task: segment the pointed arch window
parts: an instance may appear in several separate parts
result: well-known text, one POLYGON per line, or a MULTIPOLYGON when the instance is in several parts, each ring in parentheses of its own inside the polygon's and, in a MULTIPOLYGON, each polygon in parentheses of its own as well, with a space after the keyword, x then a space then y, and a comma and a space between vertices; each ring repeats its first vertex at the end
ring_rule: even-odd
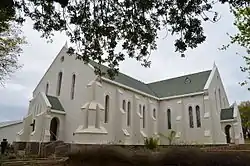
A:
POLYGON ((46 84, 45 94, 47 95, 49 90, 49 83, 46 84))
POLYGON ((123 100, 122 107, 125 112, 126 110, 126 102, 127 101, 123 100))
POLYGON ((169 129, 173 128, 171 126, 171 110, 169 109, 167 109, 167 117, 168 129, 169 129))
POLYGON ((109 109, 109 101, 110 103, 109 99, 110 101, 109 95, 106 95, 105 98, 105 112, 104 119, 104 123, 108 123, 108 119, 109 109))
POLYGON ((193 110, 191 106, 190 105, 188 109, 189 115, 189 124, 190 128, 194 128, 193 114, 193 110))
POLYGON ((72 75, 72 79, 71 92, 71 100, 75 99, 74 98, 75 92, 75 87, 76 75, 74 74, 72 75))
POLYGON ((218 90, 219 96, 219 98, 220 110, 222 107, 221 94, 221 92, 220 87, 218 90))
POLYGON ((57 94, 56 92, 57 96, 60 96, 61 90, 62 79, 63 73, 61 72, 60 71, 58 75, 57 88, 57 94))
POLYGON ((131 105, 130 100, 127 105, 127 126, 130 126, 131 124, 131 105))
POLYGON ((153 112, 153 118, 156 119, 156 109, 154 107, 153 112))
POLYGON ((217 111, 218 111, 218 107, 217 98, 216 88, 214 92, 215 98, 216 110, 217 111))
POLYGON ((200 112, 200 108, 197 104, 196 109, 196 116, 197 124, 197 128, 200 128, 201 126, 201 119, 200 112))
POLYGON ((146 126, 146 111, 145 113, 146 109, 145 111, 145 105, 143 105, 142 115, 143 119, 143 128, 147 127, 146 126))
POLYGON ((142 108, 140 103, 139 105, 139 111, 140 117, 142 114, 142 108))

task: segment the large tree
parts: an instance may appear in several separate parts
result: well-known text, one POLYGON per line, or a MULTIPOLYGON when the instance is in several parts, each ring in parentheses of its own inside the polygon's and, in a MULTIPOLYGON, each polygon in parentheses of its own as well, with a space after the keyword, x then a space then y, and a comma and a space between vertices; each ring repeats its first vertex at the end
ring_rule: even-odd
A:
MULTIPOLYGON (((50 39, 55 31, 65 31, 68 36, 75 47, 69 49, 69 53, 76 53, 80 59, 86 62, 90 60, 96 60, 100 63, 107 63, 110 68, 107 73, 112 77, 118 70, 119 62, 128 57, 134 58, 139 61, 146 67, 150 66, 149 58, 151 51, 157 49, 156 41, 158 32, 165 29, 166 32, 176 36, 175 45, 176 50, 182 57, 187 49, 193 49, 206 40, 201 22, 206 21, 216 22, 218 19, 218 13, 213 11, 213 7, 216 2, 224 4, 228 4, 233 8, 240 7, 249 3, 249 0, 219 0, 215 2, 207 0, 14 0, 16 10, 21 11, 20 18, 29 17, 34 21, 34 29, 42 32, 42 36, 50 39)), ((100 70, 96 70, 100 75, 100 70)), ((11 0, 3 0, 6 1, 13 1, 11 0)))
POLYGON ((22 52, 21 45, 25 43, 24 39, 21 35, 20 27, 18 26, 16 22, 15 12, 12 8, 6 7, 8 8, 0 8, 0 84, 3 84, 6 79, 14 72, 19 68, 22 66, 18 64, 18 58, 21 52, 22 52))
POLYGON ((238 108, 239 108, 240 113, 241 117, 241 119, 243 130, 244 137, 246 138, 246 133, 247 129, 250 129, 250 101, 245 101, 247 102, 241 102, 238 108))
MULTIPOLYGON (((245 85, 249 82, 250 76, 250 6, 245 6, 243 7, 238 8, 234 11, 235 17, 235 24, 238 29, 238 33, 234 36, 231 37, 233 43, 237 44, 245 48, 246 50, 246 55, 243 56, 246 62, 246 66, 242 67, 241 68, 242 71, 247 73, 248 75, 248 79, 244 81, 241 85, 245 85)), ((249 89, 250 91, 250 88, 248 88, 249 89)))

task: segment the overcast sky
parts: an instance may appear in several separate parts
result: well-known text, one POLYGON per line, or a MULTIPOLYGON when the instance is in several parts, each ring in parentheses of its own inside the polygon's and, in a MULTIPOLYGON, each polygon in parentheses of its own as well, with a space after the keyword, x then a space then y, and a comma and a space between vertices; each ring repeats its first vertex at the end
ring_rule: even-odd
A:
MULTIPOLYGON (((205 70, 212 69, 214 61, 216 63, 222 78, 230 102, 249 100, 250 96, 250 92, 245 87, 241 87, 238 83, 244 80, 246 75, 240 71, 240 66, 244 65, 244 61, 241 56, 235 54, 238 52, 244 55, 244 50, 236 46, 231 47, 228 51, 223 51, 218 50, 219 47, 229 42, 229 38, 226 34, 227 31, 231 34, 236 33, 236 29, 233 25, 233 17, 228 11, 228 7, 224 6, 218 6, 216 11, 219 11, 221 16, 221 20, 215 24, 211 23, 204 24, 207 40, 197 48, 188 52, 185 58, 181 58, 179 54, 175 53, 175 49, 173 45, 174 37, 170 36, 165 37, 166 35, 165 31, 159 33, 158 47, 157 51, 153 52, 151 56, 152 63, 151 68, 144 68, 139 63, 132 59, 128 59, 120 65, 120 71, 142 81, 147 82, 159 80, 205 70)), ((68 38, 63 34, 57 33, 53 39, 54 39, 53 43, 49 43, 44 39, 40 37, 40 33, 32 29, 32 22, 27 22, 23 28, 24 36, 26 36, 28 43, 27 45, 23 47, 23 53, 20 59, 20 64, 23 64, 23 68, 15 73, 6 83, 5 87, 0 87, 0 121, 21 119, 26 115, 28 107, 28 103, 31 98, 32 92, 35 87, 59 51, 65 43, 68 38)))

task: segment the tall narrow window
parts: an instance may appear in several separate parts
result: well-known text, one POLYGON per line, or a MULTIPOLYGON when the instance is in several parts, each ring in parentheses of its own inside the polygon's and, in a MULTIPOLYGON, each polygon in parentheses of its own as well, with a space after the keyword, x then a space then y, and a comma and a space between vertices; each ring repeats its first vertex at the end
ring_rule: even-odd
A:
POLYGON ((122 107, 125 112, 126 110, 126 102, 127 101, 123 100, 122 107))
POLYGON ((218 111, 218 107, 217 98, 217 94, 215 89, 214 96, 215 94, 215 99, 216 111, 218 111))
POLYGON ((196 109, 196 113, 197 127, 200 128, 201 126, 201 120, 200 116, 201 118, 200 113, 200 108, 197 104, 196 109))
POLYGON ((105 98, 105 112, 104 119, 104 123, 108 123, 108 119, 109 109, 109 95, 106 95, 105 98))
POLYGON ((146 124, 146 117, 145 106, 144 104, 142 112, 143 122, 143 128, 145 128, 146 124))
POLYGON ((193 115, 193 111, 191 106, 190 105, 188 109, 189 113, 189 124, 190 128, 194 128, 193 115))
POLYGON ((130 126, 131 124, 131 105, 130 100, 127 105, 127 126, 130 126))
POLYGON ((221 110, 222 106, 221 95, 221 91, 222 90, 218 89, 219 96, 219 100, 220 108, 221 110))
POLYGON ((154 107, 153 112, 153 118, 157 119, 156 118, 156 109, 154 107))
POLYGON ((74 97, 75 89, 75 85, 76 75, 74 74, 72 75, 72 79, 71 92, 71 98, 73 101, 74 97))
POLYGON ((169 109, 167 109, 167 119, 168 125, 168 129, 169 129, 173 128, 171 126, 171 110, 169 109))
POLYGON ((60 96, 61 89, 62 79, 62 72, 59 72, 58 76, 57 89, 57 96, 60 96))
POLYGON ((142 111, 141 104, 139 104, 139 114, 142 115, 142 111))
POLYGON ((45 94, 47 95, 49 90, 49 83, 46 84, 45 94))

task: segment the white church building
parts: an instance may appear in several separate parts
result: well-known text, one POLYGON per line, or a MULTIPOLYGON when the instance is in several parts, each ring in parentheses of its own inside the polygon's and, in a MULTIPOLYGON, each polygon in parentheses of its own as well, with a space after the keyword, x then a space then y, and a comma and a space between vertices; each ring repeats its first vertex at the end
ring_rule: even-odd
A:
MULTIPOLYGON (((174 143, 179 144, 223 144, 230 143, 243 144, 244 142, 240 115, 236 103, 230 106, 218 69, 215 65, 210 70, 155 82, 149 83, 144 83, 124 74, 120 73, 112 81, 107 77, 100 78, 95 75, 94 70, 94 66, 98 64, 92 61, 86 64, 72 56, 67 55, 67 46, 65 45, 60 51, 53 62, 36 87, 33 92, 33 97, 29 104, 29 109, 27 114, 23 121, 23 127, 17 134, 17 141, 46 142, 60 140, 67 143, 84 144, 126 144, 133 145, 144 144, 144 138, 155 137, 160 137, 160 144, 169 144, 168 140, 162 135, 168 136, 171 131, 175 131, 174 143)), ((107 70, 107 67, 101 66, 101 70, 107 70)))

